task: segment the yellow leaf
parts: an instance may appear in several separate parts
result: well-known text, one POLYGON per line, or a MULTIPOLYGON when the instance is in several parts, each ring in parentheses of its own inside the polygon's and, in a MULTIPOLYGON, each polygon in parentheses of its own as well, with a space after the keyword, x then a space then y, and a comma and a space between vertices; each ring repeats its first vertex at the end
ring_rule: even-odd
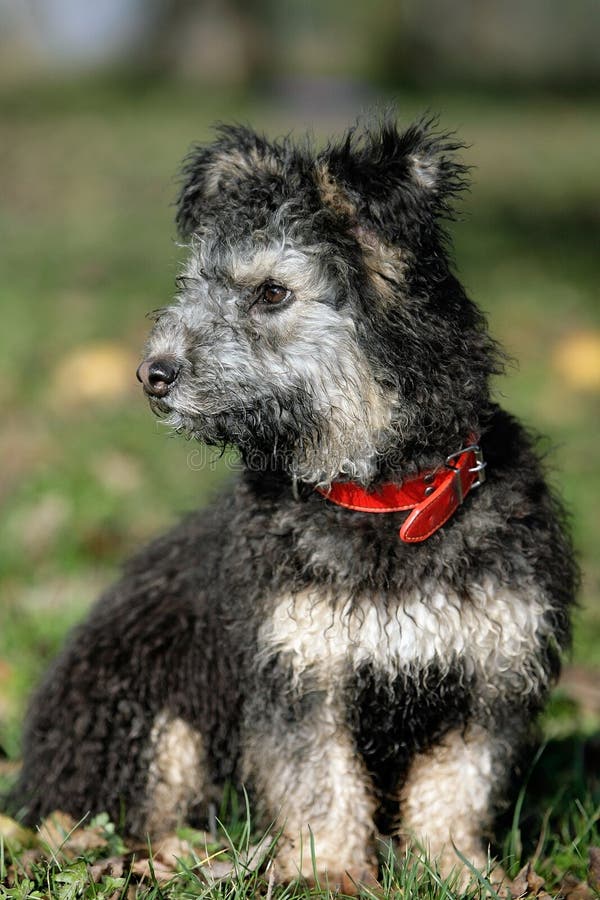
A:
POLYGON ((55 370, 53 381, 53 394, 58 404, 71 404, 95 402, 109 402, 122 397, 138 388, 135 373, 137 362, 136 357, 125 347, 117 343, 99 342, 86 345, 66 356, 55 370))
POLYGON ((34 832, 21 826, 14 820, 8 816, 0 814, 0 835, 7 843, 15 843, 22 847, 32 846, 36 841, 36 836, 34 832))
POLYGON ((554 367, 565 380, 570 387, 580 390, 593 391, 600 391, 600 332, 594 331, 580 331, 567 336, 555 349, 553 361, 554 367))

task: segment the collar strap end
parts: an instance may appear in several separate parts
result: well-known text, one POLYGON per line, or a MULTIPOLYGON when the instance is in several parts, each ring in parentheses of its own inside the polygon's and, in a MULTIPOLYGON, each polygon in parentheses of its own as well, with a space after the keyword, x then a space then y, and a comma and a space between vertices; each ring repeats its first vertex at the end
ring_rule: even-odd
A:
POLYGON ((321 495, 337 505, 359 512, 382 513, 411 511, 399 530, 399 538, 405 543, 417 543, 426 540, 445 524, 457 510, 471 490, 484 482, 486 465, 476 436, 471 436, 467 447, 448 456, 444 467, 407 480, 400 484, 388 483, 371 492, 352 482, 334 482, 328 490, 316 488, 321 495))

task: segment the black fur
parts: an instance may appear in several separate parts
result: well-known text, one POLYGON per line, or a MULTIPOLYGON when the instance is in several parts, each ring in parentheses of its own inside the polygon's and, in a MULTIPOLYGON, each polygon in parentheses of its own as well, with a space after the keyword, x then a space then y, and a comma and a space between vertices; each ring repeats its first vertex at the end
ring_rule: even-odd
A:
MULTIPOLYGON (((549 490, 533 444, 521 425, 490 399, 489 377, 501 369, 501 354, 487 333, 484 319, 451 272, 442 221, 465 182, 465 168, 453 158, 458 145, 421 122, 402 133, 389 121, 355 132, 318 154, 287 139, 273 144, 240 127, 222 128, 215 144, 194 150, 185 164, 176 222, 202 261, 181 278, 179 302, 158 319, 149 346, 149 356, 176 345, 182 373, 166 399, 152 398, 154 408, 173 417, 175 427, 209 442, 236 444, 248 467, 233 489, 142 551, 74 633, 33 700, 25 732, 23 770, 12 801, 32 823, 57 807, 77 816, 105 809, 131 831, 144 832, 153 722, 165 708, 203 735, 209 784, 240 779, 240 763, 251 744, 277 734, 292 771, 306 760, 308 735, 335 689, 314 664, 297 671, 289 649, 265 651, 263 629, 280 597, 299 598, 309 589, 317 607, 347 598, 360 617, 373 603, 391 623, 406 599, 430 586, 475 605, 475 586, 490 583, 526 602, 533 591, 545 608, 529 652, 485 677, 452 650, 425 665, 387 671, 369 660, 354 664, 350 647, 346 667, 336 673, 342 703, 339 726, 348 729, 366 764, 381 810, 398 817, 398 794, 415 756, 439 744, 446 734, 478 724, 496 745, 494 776, 501 790, 518 746, 506 748, 505 729, 522 742, 558 671, 560 650, 569 643, 569 611, 576 583, 576 570, 559 503, 549 490), (325 501, 299 472, 310 449, 321 466, 322 439, 333 413, 314 401, 318 393, 307 372, 268 376, 269 367, 288 346, 274 324, 288 313, 270 309, 251 322, 248 288, 233 283, 226 246, 245 259, 254 240, 262 246, 282 235, 299 249, 310 248, 315 270, 332 288, 306 302, 306 309, 352 319, 357 347, 377 387, 395 399, 394 411, 371 459, 350 459, 356 479, 370 485, 439 465, 473 433, 480 433, 489 478, 441 529, 422 544, 404 545, 397 536, 405 514, 373 515, 348 511, 325 501), (382 268, 385 292, 368 258, 372 245, 381 256, 398 247, 402 257, 392 277, 382 268), (221 313, 203 313, 210 303, 221 313)), ((324 356, 325 382, 337 377, 324 356)), ((281 812, 263 801, 268 819, 281 812)))

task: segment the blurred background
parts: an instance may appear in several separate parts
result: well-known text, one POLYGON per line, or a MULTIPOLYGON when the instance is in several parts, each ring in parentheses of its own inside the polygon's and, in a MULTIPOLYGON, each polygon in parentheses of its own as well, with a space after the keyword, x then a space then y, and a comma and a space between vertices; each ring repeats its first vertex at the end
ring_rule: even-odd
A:
POLYGON ((545 434, 552 477, 568 503, 584 575, 573 655, 543 726, 555 742, 579 735, 571 753, 597 775, 600 698, 599 418, 600 384, 599 222, 600 218, 600 4, 595 0, 399 0, 95 0, 0 0, 0 304, 0 399, 4 416, 0 436, 0 745, 6 772, 17 754, 25 697, 72 624, 80 618, 127 554, 186 510, 202 503, 224 471, 208 454, 169 433, 149 413, 134 375, 149 324, 144 314, 170 300, 181 254, 172 225, 177 166, 192 141, 208 139, 214 121, 237 119, 269 134, 310 129, 318 140, 343 128, 365 109, 390 104, 405 123, 428 109, 469 144, 463 158, 473 167, 474 186, 453 229, 459 275, 489 316, 493 331, 518 362, 496 388, 503 403, 545 434))

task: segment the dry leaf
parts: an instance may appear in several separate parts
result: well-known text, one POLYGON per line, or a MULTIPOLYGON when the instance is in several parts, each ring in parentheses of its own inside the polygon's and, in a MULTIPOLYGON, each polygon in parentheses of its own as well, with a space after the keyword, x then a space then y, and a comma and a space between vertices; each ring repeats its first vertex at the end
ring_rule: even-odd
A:
POLYGON ((196 871, 202 874, 206 879, 210 883, 218 881, 222 879, 232 877, 235 872, 235 867, 232 860, 224 858, 214 858, 209 860, 196 871))
POLYGON ((152 846, 153 858, 158 859, 166 865, 171 865, 176 867, 178 858, 193 856, 194 851, 192 845, 186 840, 180 838, 174 833, 163 838, 152 846))
POLYGON ((74 819, 66 813, 56 811, 46 818, 42 823, 39 830, 39 842, 48 847, 54 852, 60 852, 69 858, 74 858, 87 851, 105 848, 108 843, 101 826, 87 827, 78 826, 74 819))
POLYGON ((565 900, 593 900, 595 894, 586 882, 580 882, 576 877, 568 872, 562 879, 560 887, 560 896, 565 898, 565 900))
POLYGON ((544 879, 537 875, 533 869, 531 863, 527 862, 522 868, 509 886, 513 897, 516 898, 530 896, 539 897, 544 896, 540 893, 545 884, 544 879))
POLYGON ((154 859, 151 861, 147 856, 146 858, 135 860, 131 867, 131 872, 143 880, 148 880, 153 882, 154 878, 158 884, 163 885, 171 881, 176 873, 176 865, 166 865, 158 860, 154 859))
POLYGON ((589 867, 588 878, 590 886, 595 890, 600 892, 600 847, 589 847, 589 867))
POLYGON ((55 851, 59 849, 64 842, 68 834, 75 828, 76 824, 75 820, 67 814, 60 811, 55 811, 43 820, 39 828, 39 841, 55 851))
POLYGON ((66 356, 59 365, 54 374, 52 389, 53 395, 61 406, 68 405, 86 404, 90 402, 110 402, 126 395, 138 387, 135 374, 138 359, 125 347, 117 343, 99 342, 86 345, 66 356))
POLYGON ((558 346, 555 351, 553 360, 555 368, 571 387, 581 390, 600 391, 600 333, 592 330, 577 332, 565 338, 558 346))
POLYGON ((151 857, 147 845, 135 845, 132 849, 136 856, 131 868, 132 873, 142 879, 152 880, 152 871, 158 883, 163 884, 170 881, 178 871, 178 859, 193 856, 193 846, 187 841, 180 838, 175 834, 169 834, 151 847, 151 857))
POLYGON ((70 835, 63 848, 65 850, 76 855, 87 851, 103 849, 109 845, 101 826, 96 827, 78 828, 70 835))
POLYGON ((94 882, 99 882, 106 876, 110 876, 114 878, 118 878, 123 876, 125 867, 123 857, 110 857, 88 866, 88 871, 91 877, 94 882))
POLYGON ((250 845, 245 853, 239 854, 237 863, 222 856, 225 851, 214 853, 203 861, 199 870, 209 882, 215 882, 232 876, 237 872, 243 875, 256 871, 265 861, 274 840, 271 836, 265 836, 258 844, 250 845))
POLYGON ((6 815, 0 814, 0 835, 6 842, 18 844, 23 847, 29 847, 36 843, 36 837, 35 832, 23 827, 13 819, 6 815))
POLYGON ((7 879, 9 885, 22 880, 23 876, 29 878, 33 878, 33 866, 39 861, 41 857, 39 849, 29 849, 19 854, 18 859, 9 866, 7 872, 7 879))

